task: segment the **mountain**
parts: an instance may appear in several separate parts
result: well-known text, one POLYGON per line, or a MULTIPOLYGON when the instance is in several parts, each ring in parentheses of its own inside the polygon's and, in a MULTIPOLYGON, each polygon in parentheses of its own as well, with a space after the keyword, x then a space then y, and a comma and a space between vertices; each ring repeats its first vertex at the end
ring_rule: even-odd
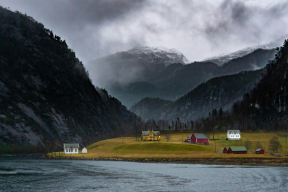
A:
POLYGON ((135 114, 131 113, 116 99, 110 96, 106 90, 94 87, 82 63, 75 57, 75 53, 67 47, 66 42, 32 18, 18 12, 15 13, 4 8, 0 7, 0 145, 39 145, 46 146, 56 145, 60 146, 65 142, 78 142, 84 146, 99 140, 117 136, 124 133, 132 130, 132 123, 136 122, 137 118, 135 114))
POLYGON ((175 101, 202 83, 212 78, 227 75, 235 74, 244 71, 256 70, 264 67, 268 61, 274 57, 276 49, 265 49, 259 48, 249 52, 245 52, 246 55, 242 55, 232 59, 220 66, 212 62, 207 61, 188 63, 184 55, 175 50, 159 48, 140 47, 142 48, 136 48, 123 52, 116 53, 96 60, 89 64, 89 71, 93 78, 94 84, 100 84, 108 90, 110 94, 118 98, 128 108, 142 99, 146 97, 158 97, 167 100, 175 101))
POLYGON ((146 98, 137 103, 131 107, 131 111, 140 116, 145 120, 151 119, 158 120, 162 119, 167 120, 175 120, 179 117, 182 122, 189 122, 198 118, 209 116, 208 115, 209 112, 216 108, 226 110, 230 109, 233 104, 234 103, 242 99, 243 95, 247 92, 254 88, 260 79, 264 69, 253 71, 243 72, 233 75, 218 77, 212 79, 206 82, 201 84, 191 91, 179 99, 174 102, 150 98, 146 98))
MULTIPOLYGON (((225 118, 234 118, 238 122, 240 122, 235 125, 242 129, 256 129, 281 130, 286 130, 287 128, 288 117, 287 115, 288 103, 287 105, 288 97, 287 91, 288 89, 288 80, 287 75, 288 67, 287 63, 288 59, 288 41, 285 39, 284 45, 278 49, 274 59, 267 64, 265 68, 265 73, 262 78, 252 91, 246 93, 241 101, 235 103, 231 109, 231 113, 225 118)), ((222 123, 226 126, 228 124, 224 118, 222 123)))
POLYGON ((168 106, 174 102, 170 101, 164 100, 160 98, 152 98, 146 97, 134 105, 132 106, 130 110, 137 114, 139 116, 144 120, 148 120, 153 118, 154 117, 150 115, 152 114, 156 111, 164 106, 168 105, 168 106))
POLYGON ((224 54, 213 57, 208 58, 203 61, 209 62, 212 62, 218 65, 222 65, 234 59, 240 58, 253 52, 260 49, 267 50, 271 50, 282 45, 283 41, 287 35, 283 36, 281 36, 281 37, 274 40, 275 41, 268 42, 270 43, 255 46, 246 48, 238 51, 226 54, 224 54))
POLYGON ((181 63, 183 64, 188 62, 187 58, 183 54, 179 52, 174 49, 168 49, 160 47, 140 47, 138 48, 134 48, 127 51, 119 52, 107 56, 102 58, 97 59, 89 63, 88 66, 89 72, 95 77, 94 81, 101 85, 101 86, 109 89, 111 85, 117 84, 124 85, 133 82, 142 81, 148 77, 152 76, 167 66, 173 63, 181 63))
POLYGON ((263 49, 256 49, 256 50, 242 57, 237 58, 229 61, 221 66, 220 74, 226 75, 227 74, 234 74, 242 71, 257 70, 263 68, 268 62, 270 60, 274 58, 276 51, 276 49, 267 50, 263 49))

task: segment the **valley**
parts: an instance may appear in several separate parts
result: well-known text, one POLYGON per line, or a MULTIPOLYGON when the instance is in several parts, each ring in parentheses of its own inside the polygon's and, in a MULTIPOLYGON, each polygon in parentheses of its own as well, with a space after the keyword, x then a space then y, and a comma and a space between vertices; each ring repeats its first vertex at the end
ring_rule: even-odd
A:
MULTIPOLYGON (((227 132, 219 132, 215 134, 215 139, 214 141, 212 135, 209 136, 210 140, 209 145, 192 144, 183 142, 183 140, 191 134, 191 131, 178 132, 172 131, 167 131, 161 134, 161 141, 146 141, 136 140, 133 136, 103 140, 87 146, 88 152, 86 155, 81 153, 71 156, 75 159, 81 159, 110 160, 114 161, 116 160, 156 162, 178 162, 195 163, 199 162, 203 163, 238 164, 258 164, 268 165, 270 164, 287 165, 288 156, 277 157, 268 152, 263 155, 255 154, 255 150, 257 149, 257 143, 259 141, 265 151, 268 151, 269 145, 269 140, 274 136, 278 136, 280 142, 283 146, 282 151, 284 154, 287 149, 287 143, 285 143, 285 137, 279 137, 282 133, 272 132, 242 132, 241 135, 242 139, 239 141, 230 141, 226 140, 227 132), (219 149, 223 150, 224 147, 229 146, 244 146, 246 141, 251 141, 251 147, 248 151, 248 154, 227 154, 219 153, 219 149), (169 141, 167 141, 166 136, 168 133, 170 137, 169 141), (216 141, 216 149, 215 151, 215 143, 216 141)), ((71 158, 70 155, 64 155, 63 152, 55 152, 47 155, 51 158, 71 158)))

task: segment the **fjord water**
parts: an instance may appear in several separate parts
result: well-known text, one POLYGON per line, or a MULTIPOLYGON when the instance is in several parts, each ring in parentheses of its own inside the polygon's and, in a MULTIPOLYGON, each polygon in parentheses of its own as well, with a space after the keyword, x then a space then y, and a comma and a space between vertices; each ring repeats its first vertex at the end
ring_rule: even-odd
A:
POLYGON ((0 157, 0 191, 126 191, 205 191, 288 191, 287 167, 244 166, 228 165, 216 165, 172 164, 148 163, 105 161, 67 160, 57 160, 35 159, 8 157, 0 157))

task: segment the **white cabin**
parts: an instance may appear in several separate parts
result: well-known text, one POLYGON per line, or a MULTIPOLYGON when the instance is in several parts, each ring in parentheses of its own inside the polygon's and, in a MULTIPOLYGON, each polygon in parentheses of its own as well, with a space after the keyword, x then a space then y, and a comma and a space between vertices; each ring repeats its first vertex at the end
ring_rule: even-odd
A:
POLYGON ((78 154, 79 148, 79 143, 64 143, 64 154, 78 154))
POLYGON ((241 139, 241 135, 240 130, 227 130, 227 139, 230 140, 240 140, 241 139))
POLYGON ((87 149, 85 147, 82 149, 82 153, 87 153, 87 149))

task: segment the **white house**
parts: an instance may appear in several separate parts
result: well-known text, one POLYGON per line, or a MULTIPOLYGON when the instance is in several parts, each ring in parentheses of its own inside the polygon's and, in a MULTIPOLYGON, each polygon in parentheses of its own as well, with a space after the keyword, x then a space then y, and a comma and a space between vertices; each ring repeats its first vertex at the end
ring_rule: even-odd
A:
POLYGON ((230 140, 240 140, 241 139, 241 135, 240 130, 227 130, 227 139, 230 140))
POLYGON ((64 154, 78 154, 79 144, 80 143, 64 143, 64 154))
POLYGON ((87 153, 87 149, 85 147, 82 149, 82 153, 87 153))

